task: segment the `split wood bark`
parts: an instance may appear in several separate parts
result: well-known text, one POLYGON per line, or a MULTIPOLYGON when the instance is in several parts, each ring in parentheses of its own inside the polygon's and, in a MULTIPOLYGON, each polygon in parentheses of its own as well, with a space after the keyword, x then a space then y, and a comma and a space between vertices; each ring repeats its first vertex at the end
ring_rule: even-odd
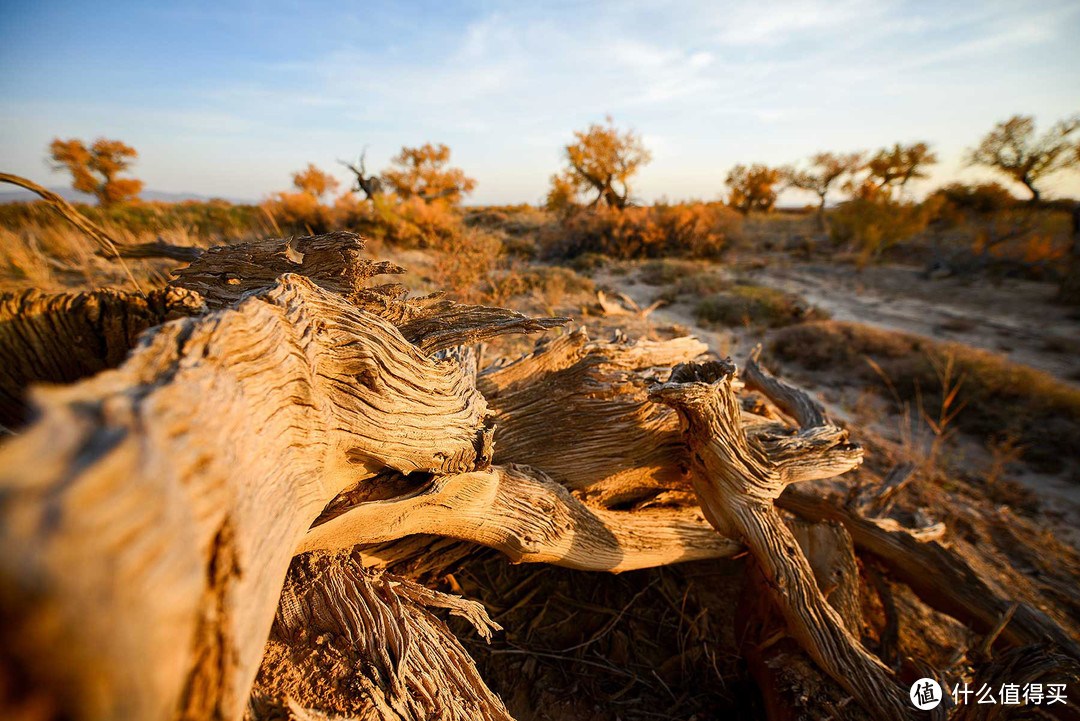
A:
POLYGON ((500 627, 489 618, 482 604, 431 590, 403 578, 364 569, 353 553, 340 556, 296 558, 290 570, 246 717, 254 721, 288 718, 303 719, 360 718, 372 721, 407 721, 413 719, 444 719, 448 721, 513 721, 499 697, 486 686, 470 656, 435 612, 442 611, 466 620, 485 641, 500 627))
POLYGON ((37 290, 14 293, 0 293, 0 356, 5 360, 0 366, 0 426, 13 429, 25 422, 27 411, 25 394, 29 385, 36 382, 69 383, 120 364, 143 332, 166 321, 205 312, 201 296, 185 289, 167 288, 149 292, 145 297, 131 292, 107 289, 80 293, 47 294, 37 290))
POLYGON ((159 325, 121 367, 70 387, 38 390, 41 420, 0 448, 0 576, 4 581, 4 618, 19 641, 30 676, 77 718, 238 718, 257 666, 288 563, 312 522, 336 493, 383 469, 450 474, 485 469, 491 457, 491 434, 485 402, 459 364, 426 357, 392 325, 299 276, 285 275, 270 290, 248 296, 233 309, 159 325))
POLYGON ((826 602, 814 578, 811 567, 773 504, 787 485, 796 481, 832 477, 861 463, 861 451, 847 442, 846 432, 828 423, 819 407, 799 391, 757 372, 757 386, 782 410, 800 422, 800 429, 791 435, 748 436, 742 424, 742 414, 735 395, 735 365, 727 361, 677 365, 666 383, 655 385, 651 397, 678 410, 691 458, 691 479, 707 518, 721 534, 743 539, 764 574, 777 605, 794 637, 820 668, 851 693, 866 710, 882 718, 901 720, 910 718, 909 702, 888 668, 861 646, 844 624, 840 615, 826 602))

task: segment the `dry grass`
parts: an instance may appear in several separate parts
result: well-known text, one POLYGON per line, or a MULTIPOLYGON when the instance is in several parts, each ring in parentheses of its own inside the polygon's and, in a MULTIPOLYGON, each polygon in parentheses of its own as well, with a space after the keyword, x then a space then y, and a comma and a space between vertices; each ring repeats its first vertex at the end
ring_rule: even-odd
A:
MULTIPOLYGON (((53 224, 45 225, 30 223, 17 230, 0 227, 0 288, 7 290, 39 289, 49 291, 85 290, 110 287, 131 289, 130 282, 123 268, 116 260, 100 255, 95 242, 73 227, 53 224)), ((183 229, 169 229, 158 233, 134 232, 118 227, 109 227, 108 231, 113 238, 124 244, 150 243, 160 237, 168 244, 205 247, 210 244, 207 239, 190 235, 183 229)), ((168 280, 170 271, 178 262, 161 259, 127 259, 125 262, 140 286, 145 289, 161 286, 168 280)))
POLYGON ((764 286, 736 284, 728 290, 707 296, 697 303, 694 309, 695 316, 702 323, 727 326, 753 326, 775 328, 824 317, 822 311, 809 307, 797 296, 764 286))
POLYGON ((1037 469, 1052 471, 1061 469, 1065 461, 1080 461, 1080 390, 1065 384, 1046 373, 1009 361, 995 353, 959 344, 938 342, 917 336, 888 331, 854 323, 831 321, 804 324, 779 330, 772 340, 772 351, 783 360, 795 362, 813 371, 826 371, 866 382, 881 393, 903 402, 921 403, 924 408, 938 407, 946 400, 941 391, 940 368, 951 358, 955 373, 963 375, 962 397, 967 404, 963 412, 955 416, 955 426, 984 440, 1012 433, 1025 447, 1025 460, 1037 469), (886 376, 892 387, 883 381, 886 376))

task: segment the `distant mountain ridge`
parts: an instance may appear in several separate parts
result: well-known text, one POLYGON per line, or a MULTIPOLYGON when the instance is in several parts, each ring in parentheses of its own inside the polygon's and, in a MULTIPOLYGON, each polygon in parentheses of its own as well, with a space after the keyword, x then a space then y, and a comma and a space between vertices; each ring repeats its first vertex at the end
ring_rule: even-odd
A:
MULTIPOLYGON (((225 198, 220 198, 190 193, 145 190, 140 193, 140 200, 149 201, 170 202, 199 201, 204 202, 214 199, 223 199, 234 204, 256 204, 251 199, 225 198)), ((94 196, 77 191, 69 187, 54 187, 47 188, 62 197, 69 202, 74 203, 96 204, 94 196)), ((13 189, 0 192, 0 203, 25 202, 40 199, 37 195, 25 189, 8 186, 13 189)))

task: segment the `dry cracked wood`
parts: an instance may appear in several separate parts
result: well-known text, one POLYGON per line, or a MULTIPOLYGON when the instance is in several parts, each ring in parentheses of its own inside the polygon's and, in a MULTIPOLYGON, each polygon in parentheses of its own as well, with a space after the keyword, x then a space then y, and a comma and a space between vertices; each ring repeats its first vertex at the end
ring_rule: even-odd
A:
POLYGON ((834 476, 861 463, 861 453, 847 441, 845 432, 830 424, 812 401, 799 392, 776 381, 757 384, 776 405, 800 422, 800 430, 790 435, 748 435, 743 427, 742 414, 733 386, 735 366, 727 360, 676 366, 667 382, 655 385, 650 396, 678 411, 691 457, 691 480, 707 518, 721 534, 742 539, 761 568, 775 602, 795 639, 817 664, 852 695, 868 711, 884 719, 909 719, 909 702, 886 666, 865 650, 823 596, 807 560, 773 504, 789 482, 834 476))
POLYGON ((210 308, 228 307, 246 294, 266 288, 285 272, 305 275, 322 288, 341 296, 357 307, 381 317, 397 326, 405 337, 426 352, 433 352, 466 343, 475 343, 500 334, 533 332, 563 325, 568 318, 530 318, 508 309, 459 304, 435 294, 418 298, 408 298, 406 289, 399 284, 367 285, 371 279, 381 275, 405 273, 405 269, 387 261, 375 261, 363 257, 364 239, 353 233, 341 231, 327 234, 286 239, 269 239, 212 248, 199 255, 187 266, 177 269, 171 285, 196 291, 204 296, 210 308))
POLYGON ((199 294, 183 289, 168 288, 152 291, 145 296, 128 291, 106 289, 79 293, 48 294, 33 290, 16 293, 0 293, 0 402, 0 426, 14 428, 26 420, 25 394, 28 384, 35 382, 69 383, 121 363, 142 332, 165 321, 201 313, 205 307, 199 294))
POLYGON ((514 362, 481 372, 476 385, 488 400, 500 430, 495 460, 526 464, 543 470, 558 482, 600 506, 629 506, 675 488, 690 491, 682 467, 687 461, 674 412, 648 401, 648 387, 657 372, 705 353, 707 346, 690 337, 661 342, 616 340, 590 342, 584 330, 540 343, 535 351, 514 362))
POLYGON ((246 700, 290 558, 311 524, 334 494, 387 467, 403 472, 462 473, 488 466, 491 435, 485 402, 459 364, 426 357, 388 323, 353 306, 302 277, 285 274, 271 290, 251 295, 234 308, 157 327, 121 367, 72 386, 38 391, 41 419, 0 449, 0 557, 5 626, 34 684, 76 717, 141 719, 237 717, 246 700))
MULTIPOLYGON (((863 517, 845 508, 838 494, 831 495, 791 486, 778 500, 778 506, 809 520, 832 520, 844 524, 858 547, 880 558, 897 578, 907 584, 927 604, 969 625, 978 632, 987 633, 1014 605, 1014 600, 991 585, 955 551, 934 540, 926 540, 898 526, 863 517)), ((1000 634, 1000 640, 1014 646, 1029 646, 1049 640, 1075 659, 1080 660, 1080 646, 1070 634, 1044 612, 1021 602, 1012 613, 1011 619, 1000 634)))
MULTIPOLYGON (((750 563, 747 569, 747 575, 735 617, 736 637, 750 672, 761 690, 766 718, 770 721, 826 721, 832 719, 869 719, 874 716, 859 709, 849 694, 826 676, 809 658, 789 634, 784 620, 772 605, 760 601, 772 593, 760 566, 750 563)), ((811 566, 819 587, 831 606, 841 615, 848 630, 857 635, 863 630, 859 604, 859 574, 851 537, 840 523, 812 523, 799 518, 787 518, 787 523, 811 566)))
POLYGON ((282 273, 291 272, 306 276, 325 289, 342 296, 355 305, 396 325, 407 340, 429 353, 464 343, 472 343, 505 333, 529 333, 561 325, 567 318, 531 318, 507 309, 458 304, 437 294, 411 299, 400 284, 363 287, 368 280, 380 274, 405 272, 399 266, 362 258, 364 240, 355 234, 345 232, 283 240, 273 239, 218 247, 189 256, 196 261, 178 270, 171 287, 142 294, 108 289, 51 295, 35 291, 0 295, 0 355, 6 362, 0 369, 0 426, 12 428, 25 420, 24 395, 29 382, 71 382, 118 364, 134 346, 141 331, 172 318, 199 314, 233 304, 246 294, 261 291, 273 285, 282 273))
MULTIPOLYGON (((492 430, 484 398, 474 389, 474 369, 457 361, 468 353, 425 354, 390 323, 299 275, 285 274, 268 290, 248 292, 234 307, 167 323, 150 331, 122 366, 72 386, 38 390, 41 419, 0 449, 0 557, 4 615, 35 688, 85 718, 235 717, 244 704, 289 558, 336 526, 331 522, 307 531, 335 494, 391 469, 403 474, 435 474, 429 494, 399 499, 400 523, 382 513, 389 504, 363 504, 340 515, 337 525, 366 517, 355 538, 337 537, 337 546, 421 532, 461 535, 519 558, 614 570, 732 554, 738 545, 714 535, 693 509, 630 514, 589 508, 542 473, 517 469, 488 470, 492 430), (432 512, 442 500, 457 504, 458 527, 453 514, 432 512)), ((503 333, 502 315, 440 304, 435 323, 412 327, 417 345, 425 346, 425 331, 440 339, 473 338, 488 331, 475 325, 489 319, 503 333)), ((622 362, 636 368, 687 351, 685 341, 670 347, 626 346, 622 362)))
POLYGON ((431 590, 403 578, 365 570, 352 553, 340 556, 296 559, 290 571, 253 693, 247 718, 253 721, 268 721, 281 718, 398 721, 429 718, 450 721, 512 721, 499 697, 488 689, 467 652, 446 625, 432 612, 442 610, 466 620, 487 641, 500 627, 491 620, 481 604, 431 590))
POLYGON ((378 543, 416 534, 434 534, 472 542, 499 550, 515 562, 548 563, 590 571, 623 571, 707 558, 728 557, 741 550, 741 544, 717 535, 693 508, 653 509, 634 512, 590 508, 540 471, 522 466, 510 466, 436 478, 415 493, 386 500, 361 502, 311 529, 300 547, 301 551, 346 549, 361 543, 378 543))

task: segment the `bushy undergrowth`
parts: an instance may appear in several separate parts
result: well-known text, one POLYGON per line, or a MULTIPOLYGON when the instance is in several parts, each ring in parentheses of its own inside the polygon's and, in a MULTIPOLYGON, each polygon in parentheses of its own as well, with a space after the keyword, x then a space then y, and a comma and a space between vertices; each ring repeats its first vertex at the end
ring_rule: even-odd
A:
POLYGON ((887 249, 924 231, 934 217, 943 200, 939 197, 932 196, 925 203, 906 202, 883 197, 858 197, 841 204, 829 214, 830 233, 835 241, 847 244, 857 252, 860 265, 877 260, 887 249))
POLYGON ((718 203, 682 204, 632 207, 621 210, 604 206, 588 209, 578 209, 565 216, 557 227, 546 232, 542 242, 547 255, 569 259, 588 253, 599 254, 620 259, 674 256, 705 258, 718 258, 727 246, 742 235, 742 218, 738 213, 718 203))
POLYGON ((822 311, 808 307, 802 299, 797 296, 764 286, 738 284, 725 291, 706 296, 697 303, 694 309, 695 316, 702 322, 727 326, 755 326, 775 328, 825 317, 822 311))
POLYGON ((948 217, 962 220, 966 212, 983 215, 1013 208, 1019 204, 1018 199, 999 183, 990 182, 973 185, 961 183, 952 183, 935 190, 931 197, 937 196, 941 198, 938 216, 940 218, 948 217))
POLYGON ((894 391, 902 401, 913 402, 919 399, 929 408, 941 403, 941 386, 936 368, 951 357, 963 379, 958 392, 959 401, 967 404, 955 419, 958 427, 986 440, 1006 434, 1016 435, 1023 447, 1024 458, 1038 468, 1050 471, 1060 468, 1063 459, 1080 460, 1080 391, 1041 371, 1009 361, 999 355, 960 344, 936 342, 929 339, 848 322, 829 321, 803 324, 778 331, 770 346, 779 358, 797 363, 811 370, 826 370, 859 379, 888 399, 894 391), (865 358, 873 360, 881 371, 872 367, 865 358))

